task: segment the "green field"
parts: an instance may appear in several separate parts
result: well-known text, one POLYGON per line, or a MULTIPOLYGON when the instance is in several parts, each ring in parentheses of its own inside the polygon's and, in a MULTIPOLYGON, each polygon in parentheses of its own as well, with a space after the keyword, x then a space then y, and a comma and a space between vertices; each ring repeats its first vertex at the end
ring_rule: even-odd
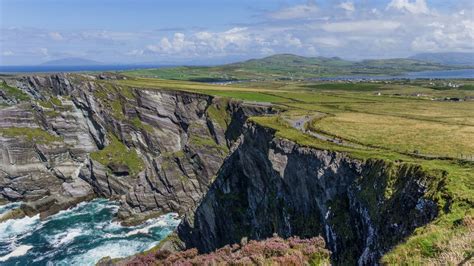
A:
POLYGON ((345 83, 339 82, 314 84, 302 82, 257 82, 253 88, 252 83, 224 85, 220 85, 146 78, 128 78, 130 79, 116 81, 119 86, 143 87, 153 89, 175 89, 258 103, 271 103, 287 111, 280 115, 287 120, 294 120, 302 116, 319 117, 308 125, 312 130, 349 141, 355 144, 384 149, 405 154, 413 153, 430 157, 446 157, 456 159, 469 159, 474 156, 474 146, 471 140, 474 136, 474 101, 455 102, 443 100, 446 95, 462 98, 474 97, 474 92, 455 89, 444 91, 428 88, 427 84, 416 82, 411 84, 389 83, 345 83), (321 113, 326 116, 320 118, 321 113))

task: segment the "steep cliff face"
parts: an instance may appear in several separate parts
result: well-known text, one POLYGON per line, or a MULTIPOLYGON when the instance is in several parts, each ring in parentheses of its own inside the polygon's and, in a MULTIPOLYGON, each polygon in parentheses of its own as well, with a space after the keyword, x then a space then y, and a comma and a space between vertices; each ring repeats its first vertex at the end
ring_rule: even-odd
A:
POLYGON ((320 234, 324 235, 328 247, 332 252, 332 261, 337 264, 376 264, 381 256, 416 228, 434 219, 437 214, 437 205, 430 197, 430 188, 437 187, 443 178, 443 173, 427 173, 417 166, 390 163, 380 160, 369 160, 365 161, 352 159, 345 154, 302 147, 289 141, 275 137, 272 130, 249 123, 245 128, 238 148, 227 158, 219 172, 217 178, 195 212, 187 215, 178 229, 179 236, 186 244, 188 248, 194 247, 203 252, 208 252, 230 243, 238 243, 241 238, 264 239, 275 233, 284 237, 296 235, 303 237, 311 237, 320 234))
MULTIPOLYGON (((247 116, 272 111, 268 108, 258 107, 197 94, 173 91, 133 88, 117 85, 111 80, 106 81, 93 76, 71 75, 54 75, 50 76, 30 76, 8 81, 9 85, 17 87, 32 99, 26 103, 0 109, 0 144, 2 148, 0 184, 0 200, 17 201, 38 201, 39 206, 32 203, 29 211, 40 211, 42 205, 56 202, 57 209, 95 195, 118 198, 123 203, 119 215, 130 222, 137 221, 155 213, 171 211, 183 212, 195 208, 197 203, 207 191, 209 185, 241 130, 247 116), (45 197, 52 199, 44 203, 45 197)), ((111 76, 105 78, 122 78, 111 76)))

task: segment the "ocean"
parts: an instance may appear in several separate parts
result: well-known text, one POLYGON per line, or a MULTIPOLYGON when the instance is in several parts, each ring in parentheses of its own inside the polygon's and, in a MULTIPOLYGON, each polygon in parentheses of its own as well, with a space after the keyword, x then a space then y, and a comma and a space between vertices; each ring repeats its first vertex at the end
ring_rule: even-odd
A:
POLYGON ((104 65, 82 66, 55 66, 39 65, 37 66, 0 66, 0 73, 37 73, 60 72, 93 72, 116 71, 120 71, 140 69, 170 67, 165 65, 104 65))
POLYGON ((457 70, 452 70, 432 71, 408 72, 404 74, 391 76, 389 75, 381 75, 377 76, 371 75, 358 75, 340 76, 324 78, 313 78, 308 80, 326 80, 330 81, 335 80, 387 80, 416 79, 474 79, 474 69, 461 69, 457 70))
MULTIPOLYGON (((167 214, 147 221, 142 225, 130 227, 124 227, 114 220, 114 216, 119 207, 118 203, 104 199, 98 199, 81 203, 75 207, 60 212, 41 221, 39 215, 20 219, 10 220, 0 223, 0 265, 93 265, 103 257, 108 256, 115 258, 124 257, 144 251, 156 245, 176 228, 180 221, 174 213, 167 214)), ((0 206, 0 215, 8 210, 19 206, 19 202, 0 206)))

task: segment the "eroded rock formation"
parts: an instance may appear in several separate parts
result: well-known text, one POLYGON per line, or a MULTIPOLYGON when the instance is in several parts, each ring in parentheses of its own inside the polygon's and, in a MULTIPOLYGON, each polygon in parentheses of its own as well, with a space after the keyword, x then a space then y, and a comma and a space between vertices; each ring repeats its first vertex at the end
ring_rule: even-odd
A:
MULTIPOLYGON (((245 105, 240 102, 216 99, 210 96, 166 90, 133 88, 115 85, 92 76, 74 75, 54 75, 50 76, 31 76, 8 80, 9 84, 21 89, 33 99, 29 102, 0 109, 0 145, 2 152, 0 159, 0 200, 32 202, 29 211, 45 209, 36 205, 58 205, 57 209, 95 195, 121 199, 122 205, 119 215, 130 222, 137 222, 156 213, 174 211, 182 213, 195 208, 207 189, 236 139, 247 117, 259 113, 272 112, 271 108, 245 105), (92 156, 99 151, 112 146, 137 155, 136 161, 126 162, 115 160, 113 151, 105 158, 92 156)), ((108 76, 98 78, 118 78, 108 76)))
POLYGON ((443 173, 429 173, 414 165, 386 163, 382 160, 367 160, 353 159, 345 154, 303 147, 289 141, 275 137, 273 130, 249 123, 243 133, 240 146, 227 158, 219 172, 217 178, 195 212, 188 215, 179 226, 178 231, 180 237, 186 244, 187 248, 196 248, 201 252, 209 252, 227 244, 238 243, 241 238, 264 239, 275 233, 284 237, 294 236, 307 237, 324 235, 328 247, 332 252, 333 262, 337 264, 377 264, 381 256, 416 228, 429 222, 437 216, 437 205, 430 197, 429 190, 442 182, 443 173))

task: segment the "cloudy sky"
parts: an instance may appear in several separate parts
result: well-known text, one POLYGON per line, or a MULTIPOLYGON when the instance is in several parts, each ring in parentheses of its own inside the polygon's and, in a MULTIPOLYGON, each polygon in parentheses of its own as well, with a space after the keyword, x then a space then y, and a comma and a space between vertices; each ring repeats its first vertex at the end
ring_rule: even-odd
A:
POLYGON ((292 53, 310 56, 337 56, 349 59, 403 57, 422 52, 474 51, 474 1, 470 0, 320 0, 300 1, 270 0, 71 0, 0 0, 0 65, 31 65, 59 58, 78 57, 109 63, 141 63, 148 62, 168 64, 183 63, 213 64, 269 55, 277 53, 292 53))

